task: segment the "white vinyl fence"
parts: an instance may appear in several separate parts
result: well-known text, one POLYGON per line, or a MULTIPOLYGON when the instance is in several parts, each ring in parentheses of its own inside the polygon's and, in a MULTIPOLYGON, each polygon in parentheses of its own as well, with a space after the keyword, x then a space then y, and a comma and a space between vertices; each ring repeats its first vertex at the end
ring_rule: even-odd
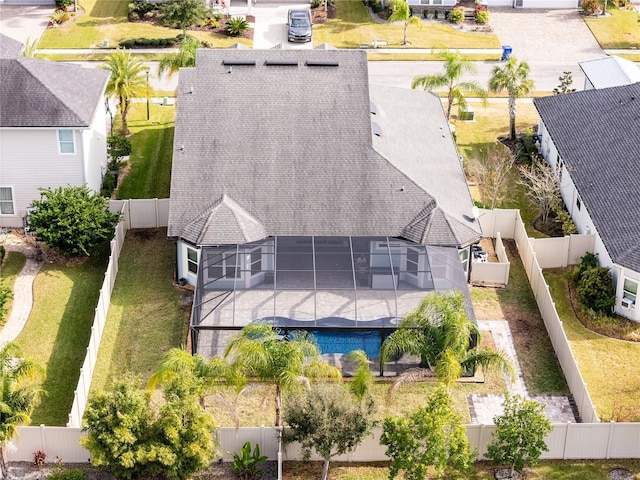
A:
POLYGON ((498 258, 498 262, 472 262, 470 279, 473 284, 492 285, 508 285, 509 274, 510 270, 510 263, 507 257, 505 249, 500 232, 496 232, 495 237, 495 250, 498 258))
POLYGON ((167 226, 169 199, 145 199, 138 200, 110 201, 109 210, 122 212, 123 217, 116 228, 114 237, 111 243, 111 251, 94 318, 89 343, 77 386, 74 392, 74 398, 71 410, 68 416, 67 427, 80 427, 87 401, 93 373, 96 363, 112 292, 118 270, 118 261, 126 233, 130 228, 154 228, 167 226))

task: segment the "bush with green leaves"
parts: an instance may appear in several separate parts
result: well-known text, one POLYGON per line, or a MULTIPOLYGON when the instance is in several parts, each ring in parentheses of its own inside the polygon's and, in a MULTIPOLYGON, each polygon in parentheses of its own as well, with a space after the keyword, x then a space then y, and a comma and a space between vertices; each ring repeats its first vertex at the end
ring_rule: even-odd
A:
POLYGON ((600 10, 602 6, 598 0, 582 0, 581 7, 585 15, 592 15, 596 12, 600 10))
POLYGON ((262 470, 258 467, 269 458, 261 454, 259 445, 257 443, 252 451, 250 442, 245 442, 239 453, 233 453, 233 460, 231 464, 231 468, 238 476, 242 480, 252 480, 262 477, 262 470))
POLYGON ((65 7, 65 8, 70 5, 74 5, 75 4, 75 0, 55 0, 55 3, 56 7, 60 8, 61 7, 65 7))
POLYGON ((60 25, 70 19, 70 15, 69 14, 66 10, 62 10, 58 9, 53 12, 50 17, 51 22, 56 25, 60 25))
POLYGON ((110 212, 107 199, 90 191, 86 186, 75 187, 69 186, 54 189, 50 188, 40 189, 41 199, 32 202, 30 206, 33 210, 30 216, 30 227, 38 239, 53 247, 59 248, 64 255, 88 255, 91 248, 103 242, 111 239, 114 235, 115 227, 120 220, 122 214, 115 212, 110 212))
POLYGON ((476 22, 483 25, 489 23, 489 11, 485 10, 478 10, 476 13, 476 22))
POLYGON ((152 3, 147 0, 134 0, 130 7, 130 11, 137 13, 141 17, 142 17, 149 12, 157 8, 156 4, 152 3))
POLYGON ((449 21, 452 23, 458 24, 462 24, 464 21, 464 10, 461 8, 454 8, 450 13, 448 17, 449 21))
POLYGON ((160 4, 160 24, 174 28, 179 28, 183 30, 183 34, 186 34, 186 28, 198 24, 210 15, 210 11, 206 6, 203 0, 170 0, 160 4))
POLYGON ((5 284, 3 279, 0 279, 0 322, 3 322, 5 315, 9 312, 6 306, 13 297, 13 293, 11 287, 5 284))
POLYGON ((71 468, 73 469, 61 469, 58 471, 53 471, 52 474, 47 477, 47 480, 85 480, 86 476, 86 472, 84 470, 71 468))
POLYGON ((0 245, 0 266, 4 260, 6 254, 6 250, 4 246, 5 245, 0 245))
POLYGON ((576 290, 578 298, 583 306, 596 312, 608 313, 614 307, 616 300, 612 274, 610 270, 606 267, 597 267, 588 270, 582 274, 576 290))
POLYGON ((533 466, 537 464, 542 453, 548 450, 545 440, 546 435, 552 430, 552 425, 544 415, 544 406, 534 400, 528 400, 518 395, 514 396, 507 395, 504 404, 504 414, 493 417, 496 428, 492 441, 489 445, 485 456, 498 465, 508 465, 511 469, 511 478, 514 474, 514 470, 521 472, 526 465, 533 466))
POLYGON ((109 165, 108 166, 109 170, 116 170, 120 167, 120 163, 123 158, 130 155, 132 150, 131 140, 125 136, 117 134, 111 134, 107 139, 107 153, 110 159, 109 165))
POLYGON ((239 17, 232 17, 226 21, 225 30, 229 36, 238 36, 245 32, 245 31, 249 29, 249 25, 246 19, 239 17))
POLYGON ((111 171, 107 171, 105 174, 101 191, 101 196, 105 197, 110 198, 112 194, 116 187, 117 179, 115 174, 111 171))
POLYGON ((573 281, 576 286, 580 281, 583 275, 587 271, 599 267, 599 260, 598 255, 587 251, 583 257, 581 257, 580 262, 574 269, 571 276, 573 281))

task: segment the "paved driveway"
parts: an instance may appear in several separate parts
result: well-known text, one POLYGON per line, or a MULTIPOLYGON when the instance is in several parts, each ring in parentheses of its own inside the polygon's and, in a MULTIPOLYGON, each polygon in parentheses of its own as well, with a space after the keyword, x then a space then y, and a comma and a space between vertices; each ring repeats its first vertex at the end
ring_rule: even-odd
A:
POLYGON ((288 3, 284 4, 272 3, 268 0, 259 0, 253 7, 253 13, 255 17, 254 46, 255 49, 268 49, 280 44, 285 48, 308 49, 312 48, 312 42, 302 43, 288 43, 286 22, 287 22, 287 11, 292 8, 297 9, 309 8, 309 3, 297 2, 299 3, 288 3))
POLYGON ((54 6, 38 6, 8 5, 0 4, 0 32, 5 35, 21 42, 25 44, 27 37, 32 41, 40 38, 48 23, 50 16, 54 9, 54 6))

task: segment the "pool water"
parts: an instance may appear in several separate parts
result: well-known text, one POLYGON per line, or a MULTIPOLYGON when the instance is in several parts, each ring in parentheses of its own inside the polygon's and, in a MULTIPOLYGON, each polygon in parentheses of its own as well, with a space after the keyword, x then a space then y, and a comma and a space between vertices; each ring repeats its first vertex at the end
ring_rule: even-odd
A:
MULTIPOLYGON (((369 358, 379 357, 379 353, 381 344, 381 335, 380 331, 369 331, 309 330, 309 333, 313 334, 323 355, 331 353, 338 354, 347 354, 355 350, 363 350, 369 358)), ((386 331, 384 334, 385 338, 390 334, 386 331)))

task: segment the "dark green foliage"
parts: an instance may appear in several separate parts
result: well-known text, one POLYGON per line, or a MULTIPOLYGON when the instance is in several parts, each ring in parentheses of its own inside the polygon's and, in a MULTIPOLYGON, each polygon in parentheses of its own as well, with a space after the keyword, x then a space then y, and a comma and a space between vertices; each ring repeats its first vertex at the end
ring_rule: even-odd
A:
POLYGON ((311 0, 311 8, 318 8, 323 4, 323 0, 311 0))
POLYGON ((440 387, 432 395, 425 406, 419 408, 406 417, 389 417, 385 419, 380 443, 387 446, 386 453, 392 460, 388 479, 392 480, 403 470, 405 480, 424 480, 432 466, 441 478, 444 474, 471 472, 475 454, 471 449, 460 418, 453 410, 451 397, 444 387, 440 387))
POLYGON ((90 397, 85 414, 88 435, 81 440, 82 445, 91 452, 91 461, 93 465, 105 468, 117 478, 129 480, 158 475, 169 480, 184 480, 209 465, 216 453, 213 438, 214 423, 210 416, 197 405, 193 376, 185 374, 166 386, 164 392, 165 401, 158 410, 153 408, 149 391, 141 390, 139 381, 129 378, 115 382, 108 392, 97 392, 90 397))
POLYGON ((433 17, 434 19, 438 19, 439 15, 439 12, 436 8, 434 11, 434 15, 433 17))
POLYGON ((74 5, 75 1, 76 0, 55 0, 55 3, 56 7, 66 7, 70 5, 74 5))
POLYGON ((527 400, 517 395, 512 397, 507 395, 504 404, 504 414, 494 417, 494 422, 497 428, 485 456, 498 465, 507 465, 511 467, 513 476, 513 470, 521 471, 526 466, 533 466, 537 464, 542 453, 548 450, 545 440, 546 435, 552 430, 552 425, 544 415, 544 406, 533 400, 527 400))
POLYGON ((33 201, 30 207, 34 209, 30 217, 30 227, 35 233, 38 238, 50 246, 59 248, 66 255, 76 255, 81 254, 88 255, 91 248, 106 240, 110 240, 114 234, 114 229, 120 219, 120 213, 109 212, 108 200, 101 196, 95 195, 85 186, 78 187, 68 186, 55 189, 41 189, 41 200, 33 201))
POLYGON ((231 36, 238 36, 245 32, 249 27, 249 25, 245 18, 239 17, 234 17, 227 20, 225 27, 227 34, 231 36))
POLYGON ((171 0, 160 5, 160 21, 163 25, 175 28, 179 28, 183 30, 184 35, 187 27, 198 24, 203 20, 207 18, 210 12, 203 0, 171 0))
POLYGON ((101 191, 101 196, 108 198, 110 198, 112 194, 116 187, 116 178, 115 174, 111 171, 107 171, 105 174, 101 191))
POLYGON ((284 438, 285 443, 297 442, 301 444, 305 461, 309 459, 313 449, 324 459, 323 480, 327 478, 329 463, 333 456, 352 452, 364 439, 369 433, 373 425, 373 415, 375 411, 373 401, 369 396, 362 403, 355 398, 339 383, 315 384, 311 389, 290 398, 285 405, 284 416, 285 423, 289 425, 290 429, 285 431, 284 438))
POLYGON ((565 71, 559 78, 560 83, 559 86, 553 89, 554 94, 558 94, 571 93, 576 91, 576 88, 569 88, 573 85, 572 73, 569 71, 565 71))
POLYGON ((107 138, 107 153, 111 160, 110 160, 108 168, 110 170, 116 170, 119 168, 119 164, 122 158, 131 154, 132 148, 130 139, 124 135, 112 134, 107 138))
POLYGON ((157 6, 147 0, 134 0, 132 6, 130 10, 136 13, 141 17, 142 17, 147 13, 157 8, 157 6))
POLYGON ((4 321, 4 318, 8 311, 6 306, 9 301, 13 298, 12 290, 10 286, 5 285, 4 280, 0 279, 0 322, 4 321))
POLYGON ((582 305, 597 312, 609 313, 615 304, 615 293, 612 276, 610 270, 606 267, 597 267, 587 270, 582 274, 576 290, 579 299, 582 305))
POLYGON ((6 254, 6 250, 4 246, 5 245, 0 245, 0 263, 1 265, 4 260, 4 258, 6 254))
POLYGON ((120 47, 129 49, 134 48, 143 48, 152 46, 159 47, 173 47, 180 42, 180 35, 175 38, 165 38, 157 39, 139 38, 126 40, 119 43, 120 47))
POLYGON ((268 457, 261 455, 259 446, 257 443, 252 452, 250 442, 245 442, 239 453, 233 453, 233 460, 231 464, 231 468, 238 476, 242 480, 252 480, 261 477, 263 471, 259 469, 259 465, 268 459, 268 457))
POLYGON ((48 475, 47 480, 85 480, 86 476, 86 471, 79 469, 65 469, 58 472, 53 472, 49 477, 48 475))
POLYGON ((599 267, 599 260, 598 255, 590 252, 587 252, 582 258, 581 256, 580 262, 574 269, 572 276, 573 282, 577 285, 580 281, 584 273, 589 270, 599 267))

